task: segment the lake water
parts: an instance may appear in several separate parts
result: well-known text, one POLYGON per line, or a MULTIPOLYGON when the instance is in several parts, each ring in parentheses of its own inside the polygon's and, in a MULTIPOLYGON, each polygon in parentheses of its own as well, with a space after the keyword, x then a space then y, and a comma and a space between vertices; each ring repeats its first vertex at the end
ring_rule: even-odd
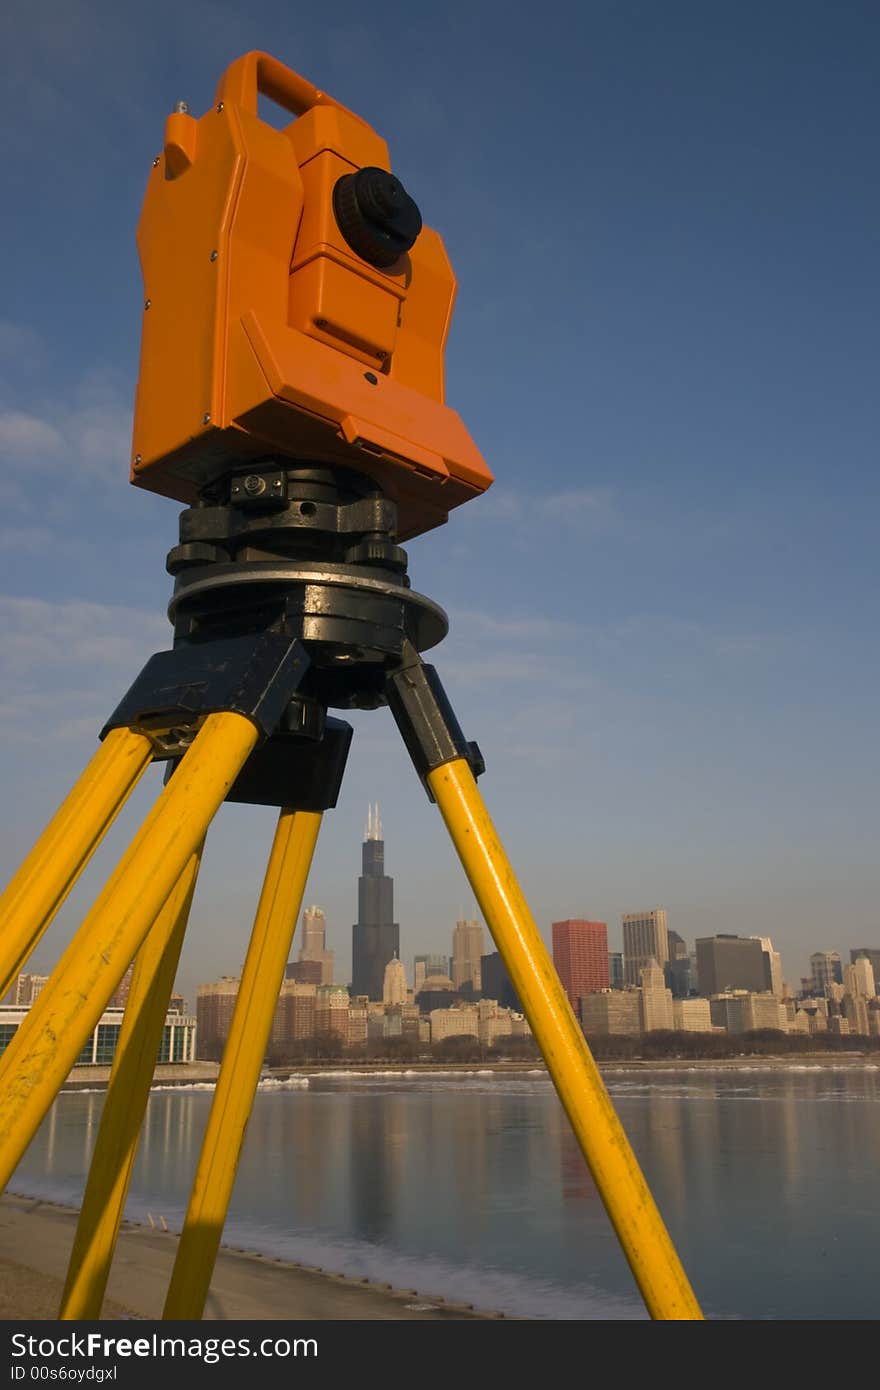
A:
MULTIPOLYGON (((227 1243, 516 1315, 545 1318, 623 1319, 645 1317, 644 1307, 551 1085, 543 1074, 331 1074, 262 1086, 255 1102, 224 1238, 227 1243)), ((733 1071, 607 1071, 606 1082, 703 1308, 710 1317, 757 1319, 877 1319, 880 1309, 880 1069, 756 1068, 733 1071)), ((133 1220, 164 1217, 172 1230, 180 1227, 212 1093, 205 1088, 154 1090, 126 1211, 133 1220)), ((78 1205, 103 1101, 102 1094, 73 1092, 60 1095, 9 1186, 14 1190, 78 1205)))

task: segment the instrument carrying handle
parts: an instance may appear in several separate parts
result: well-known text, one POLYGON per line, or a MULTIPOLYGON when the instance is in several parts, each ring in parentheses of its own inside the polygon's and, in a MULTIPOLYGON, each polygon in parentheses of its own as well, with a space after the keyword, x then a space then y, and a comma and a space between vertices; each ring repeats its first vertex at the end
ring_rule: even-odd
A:
POLYGON ((346 111, 345 107, 270 55, 261 51, 251 51, 234 61, 221 76, 216 93, 216 102, 235 105, 252 115, 258 115, 258 95, 263 94, 294 115, 301 115, 316 106, 323 105, 346 111))

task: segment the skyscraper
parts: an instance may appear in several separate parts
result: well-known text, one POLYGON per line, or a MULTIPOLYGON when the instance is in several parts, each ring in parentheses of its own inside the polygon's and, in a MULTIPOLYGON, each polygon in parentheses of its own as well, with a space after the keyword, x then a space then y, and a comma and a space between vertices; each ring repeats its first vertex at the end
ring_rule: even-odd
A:
POLYGON ((827 996, 832 984, 842 984, 843 980, 842 967, 839 952, 814 952, 810 957, 810 962, 813 991, 820 996, 827 996))
POLYGON ((859 947, 850 950, 850 962, 855 963, 858 959, 863 958, 869 960, 871 964, 874 976, 875 982, 880 982, 880 948, 859 947))
POLYGON ((782 973, 781 957, 779 952, 773 949, 772 942, 769 937, 756 937, 761 943, 764 956, 764 970, 765 976, 764 989, 770 992, 778 999, 782 999, 785 991, 782 973))
POLYGON ((132 962, 127 969, 115 991, 111 997, 108 1007, 115 1008, 125 1008, 129 995, 134 969, 134 962, 132 962))
POLYGON ((471 919, 457 921, 453 934, 452 977, 454 985, 458 989, 469 984, 478 993, 481 989, 481 959, 483 952, 483 928, 478 921, 471 919))
POLYGON ((844 985, 849 994, 866 999, 873 999, 876 995, 876 985, 873 967, 869 957, 857 957, 852 963, 844 967, 844 985))
POLYGON ((552 924, 552 951, 554 964, 564 989, 577 1017, 580 998, 587 994, 608 989, 610 984, 606 922, 567 919, 552 924))
POLYGON ((18 975, 15 987, 14 1004, 21 1006, 31 1006, 48 980, 48 976, 24 973, 18 975))
POLYGON ((495 951, 481 956, 481 989, 484 1000, 496 1000, 501 1006, 513 1009, 517 1012, 522 1013, 522 1006, 499 952, 495 951))
POLYGON ((719 934, 710 938, 700 938, 696 940, 699 986, 701 994, 706 997, 732 990, 744 990, 755 993, 761 993, 769 989, 768 967, 765 967, 764 951, 761 938, 743 938, 733 934, 719 934))
POLYGON ((653 960, 641 970, 640 1006, 642 1032, 674 1029, 674 1014, 672 992, 666 986, 663 968, 653 960))
POLYGON ((621 918, 623 935, 624 979, 625 984, 639 986, 641 982, 641 970, 653 960, 663 968, 669 959, 667 911, 663 909, 656 908, 639 912, 623 914, 621 918))
POLYGON ((671 991, 674 999, 683 999, 687 998, 693 985, 691 963, 686 943, 678 933, 670 928, 667 933, 668 941, 669 958, 664 970, 666 985, 671 991))
POLYGON ((353 926, 352 947, 352 994, 365 996, 374 1001, 382 1001, 385 966, 399 953, 399 925, 393 922, 393 879, 384 873, 384 844, 378 806, 369 808, 365 839, 362 849, 362 873, 358 881, 358 922, 353 926))
POLYGON ((219 981, 197 985, 197 1012, 196 1047, 198 1058, 206 1060, 221 1060, 228 1035, 241 981, 236 977, 222 977, 219 981))
POLYGON ((302 943, 298 958, 299 963, 316 962, 321 965, 321 977, 316 983, 326 985, 333 983, 334 963, 334 952, 326 950, 326 918, 321 908, 313 905, 304 910, 302 922, 303 928, 302 943))
POLYGON ((403 960, 397 960, 397 956, 393 956, 385 968, 385 972, 382 982, 382 1004, 406 1004, 406 972, 403 967, 403 960))

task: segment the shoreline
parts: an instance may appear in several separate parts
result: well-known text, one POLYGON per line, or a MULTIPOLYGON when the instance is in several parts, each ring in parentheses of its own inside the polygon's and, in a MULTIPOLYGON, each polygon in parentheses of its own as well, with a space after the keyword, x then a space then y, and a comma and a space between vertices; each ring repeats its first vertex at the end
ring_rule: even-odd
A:
MULTIPOLYGON (((744 1055, 722 1058, 641 1058, 603 1059, 596 1063, 601 1074, 629 1071, 726 1071, 847 1069, 880 1070, 880 1052, 868 1053, 842 1051, 744 1055)), ((317 1077, 374 1077, 379 1078, 429 1076, 549 1076, 545 1064, 538 1060, 509 1062, 413 1062, 396 1064, 389 1061, 366 1063, 359 1061, 320 1062, 266 1069, 261 1077, 261 1085, 317 1077)), ((158 1071, 154 1075, 151 1091, 196 1087, 213 1090, 219 1070, 218 1063, 195 1063, 188 1067, 176 1064, 172 1074, 158 1071)), ((59 1094, 107 1089, 111 1067, 81 1067, 66 1080, 59 1094)))
MULTIPOLYGON (((271 1320, 291 1322, 321 1320, 504 1320, 502 1312, 450 1302, 441 1296, 333 1272, 233 1246, 220 1246, 202 1320, 271 1320)), ((7 1190, 0 1198, 0 1321, 56 1320, 79 1210, 61 1203, 7 1190)), ((176 1233, 154 1229, 144 1223, 123 1220, 100 1320, 161 1320, 164 1299, 179 1238, 176 1233)))

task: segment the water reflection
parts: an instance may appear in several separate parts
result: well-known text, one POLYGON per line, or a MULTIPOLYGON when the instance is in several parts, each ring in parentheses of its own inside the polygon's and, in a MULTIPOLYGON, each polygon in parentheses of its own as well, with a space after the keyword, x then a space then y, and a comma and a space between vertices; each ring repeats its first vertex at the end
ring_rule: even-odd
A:
MULTIPOLYGON (((308 1088, 259 1094, 247 1132, 226 1232, 230 1243, 266 1248, 290 1257, 376 1277, 480 1302, 523 1313, 551 1317, 633 1317, 640 1309, 633 1283, 564 1112, 545 1079, 351 1078, 314 1079, 308 1088)), ((619 1073, 609 1078, 613 1100, 701 1301, 715 1314, 753 1318, 875 1318, 880 1242, 874 1159, 880 1148, 880 1073, 817 1071, 619 1073)), ((151 1095, 128 1205, 130 1217, 162 1212, 173 1226, 183 1217, 212 1094, 168 1090, 151 1095)), ((97 1134, 103 1096, 73 1092, 59 1097, 14 1177, 13 1188, 76 1203, 97 1134)))

